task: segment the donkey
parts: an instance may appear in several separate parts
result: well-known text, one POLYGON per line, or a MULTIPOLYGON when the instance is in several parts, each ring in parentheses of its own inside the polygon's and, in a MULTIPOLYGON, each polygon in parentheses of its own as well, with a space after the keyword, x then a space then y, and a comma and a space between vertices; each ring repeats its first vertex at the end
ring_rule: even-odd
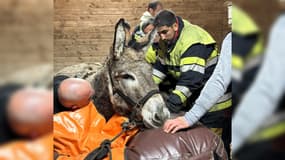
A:
MULTIPOLYGON (((125 116, 132 120, 139 122, 143 122, 144 125, 149 128, 156 128, 163 125, 164 121, 170 117, 170 113, 165 104, 162 96, 158 91, 158 87, 152 79, 152 74, 151 65, 144 60, 144 52, 152 42, 151 40, 146 47, 139 51, 126 47, 126 37, 128 33, 128 26, 124 19, 120 19, 116 25, 115 30, 113 45, 111 49, 110 54, 103 65, 92 63, 94 64, 80 64, 66 67, 57 73, 57 75, 64 75, 86 79, 91 83, 95 90, 95 94, 93 98, 96 108, 107 120, 115 113, 125 116)), ((154 38, 154 34, 150 34, 150 39, 154 38)))

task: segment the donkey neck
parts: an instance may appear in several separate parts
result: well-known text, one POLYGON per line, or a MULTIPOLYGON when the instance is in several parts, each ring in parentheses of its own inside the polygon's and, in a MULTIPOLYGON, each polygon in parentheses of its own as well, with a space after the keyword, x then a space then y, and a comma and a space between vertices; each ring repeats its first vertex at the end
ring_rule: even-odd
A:
POLYGON ((105 69, 102 69, 95 78, 93 84, 94 88, 96 93, 93 99, 94 99, 94 104, 95 104, 98 111, 100 113, 105 117, 106 121, 108 121, 112 116, 115 113, 111 103, 110 101, 110 97, 108 89, 108 83, 107 72, 109 72, 105 69))

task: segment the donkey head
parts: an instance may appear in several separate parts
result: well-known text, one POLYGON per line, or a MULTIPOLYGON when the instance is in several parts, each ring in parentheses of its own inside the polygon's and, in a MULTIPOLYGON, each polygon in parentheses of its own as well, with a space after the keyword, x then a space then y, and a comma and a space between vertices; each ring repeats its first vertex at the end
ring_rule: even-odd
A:
POLYGON ((113 47, 111 54, 107 63, 109 70, 109 74, 108 78, 109 82, 109 90, 112 103, 114 111, 120 114, 128 117, 134 120, 144 122, 146 127, 158 127, 162 125, 167 118, 168 120, 170 113, 166 107, 162 96, 158 92, 158 87, 152 79, 152 70, 151 65, 147 63, 144 59, 144 55, 145 55, 143 50, 139 51, 126 47, 125 45, 128 32, 127 26, 124 19, 120 19, 116 26, 115 31, 113 47))

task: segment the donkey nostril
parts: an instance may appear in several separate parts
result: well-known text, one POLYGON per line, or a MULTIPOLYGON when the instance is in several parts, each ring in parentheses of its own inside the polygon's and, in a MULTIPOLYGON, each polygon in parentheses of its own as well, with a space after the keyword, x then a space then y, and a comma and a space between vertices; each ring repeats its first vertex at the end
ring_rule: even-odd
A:
POLYGON ((161 120, 160 116, 156 113, 154 113, 153 118, 154 121, 160 123, 161 121, 161 120))

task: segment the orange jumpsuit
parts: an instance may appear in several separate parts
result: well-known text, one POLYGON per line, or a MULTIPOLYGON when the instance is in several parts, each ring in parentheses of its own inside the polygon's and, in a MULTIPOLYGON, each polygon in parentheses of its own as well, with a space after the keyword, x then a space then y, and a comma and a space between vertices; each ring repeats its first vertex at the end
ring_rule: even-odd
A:
POLYGON ((49 133, 45 135, 34 140, 19 140, 8 143, 1 146, 0 147, 0 160, 26 160, 24 159, 33 160, 49 160, 53 159, 53 145, 52 147, 53 141, 53 133, 49 133))
MULTIPOLYGON (((105 139, 111 140, 115 136, 122 130, 121 124, 128 119, 122 116, 114 115, 111 118, 107 123, 104 117, 99 113, 97 112, 96 108, 91 101, 88 105, 72 112, 62 112, 54 115, 54 151, 59 154, 58 160, 80 160, 85 158, 89 153, 95 149, 100 146, 101 142, 105 139)), ((124 153, 125 145, 132 136, 136 134, 137 129, 126 132, 111 143, 112 156, 113 160, 124 160, 124 153)), ((108 157, 103 160, 109 159, 108 157)))

